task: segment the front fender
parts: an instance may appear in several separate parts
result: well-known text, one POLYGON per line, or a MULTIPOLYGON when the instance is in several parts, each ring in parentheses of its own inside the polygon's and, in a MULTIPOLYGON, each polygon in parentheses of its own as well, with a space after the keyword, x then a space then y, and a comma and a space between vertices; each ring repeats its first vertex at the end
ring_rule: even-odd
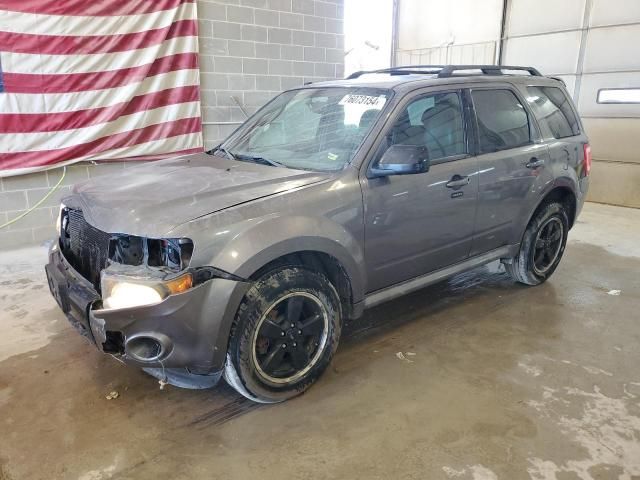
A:
POLYGON ((243 278, 248 278, 263 266, 278 258, 291 253, 305 251, 314 251, 324 253, 333 257, 343 266, 351 282, 353 301, 358 302, 364 298, 365 285, 364 264, 364 253, 357 239, 341 225, 324 218, 297 216, 280 216, 262 219, 237 235, 212 257, 209 264, 243 278))

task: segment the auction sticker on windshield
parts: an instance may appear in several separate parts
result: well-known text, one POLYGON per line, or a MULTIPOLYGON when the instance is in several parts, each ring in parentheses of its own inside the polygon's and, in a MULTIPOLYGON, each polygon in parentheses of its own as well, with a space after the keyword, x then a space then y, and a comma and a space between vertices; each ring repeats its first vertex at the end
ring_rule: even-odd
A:
POLYGON ((376 96, 353 94, 346 94, 339 103, 339 105, 359 105, 366 106, 373 109, 381 110, 386 102, 386 96, 376 96))

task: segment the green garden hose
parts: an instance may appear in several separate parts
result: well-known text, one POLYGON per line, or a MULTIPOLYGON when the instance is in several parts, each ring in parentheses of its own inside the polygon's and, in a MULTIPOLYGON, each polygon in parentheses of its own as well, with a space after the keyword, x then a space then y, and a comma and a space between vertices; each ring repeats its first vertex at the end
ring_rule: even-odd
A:
POLYGON ((54 187, 40 200, 34 205, 21 214, 5 223, 0 225, 0 229, 7 227, 18 221, 23 218, 35 209, 41 205, 58 189, 64 179, 66 175, 66 166, 65 166, 61 177, 54 187))

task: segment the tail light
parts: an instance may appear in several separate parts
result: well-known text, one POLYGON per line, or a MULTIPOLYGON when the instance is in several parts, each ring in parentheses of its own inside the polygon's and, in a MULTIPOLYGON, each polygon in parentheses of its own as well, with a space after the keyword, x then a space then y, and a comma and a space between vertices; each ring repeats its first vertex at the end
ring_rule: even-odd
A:
POLYGON ((592 154, 590 145, 588 143, 583 145, 584 154, 583 157, 583 175, 587 177, 590 173, 592 162, 592 154))

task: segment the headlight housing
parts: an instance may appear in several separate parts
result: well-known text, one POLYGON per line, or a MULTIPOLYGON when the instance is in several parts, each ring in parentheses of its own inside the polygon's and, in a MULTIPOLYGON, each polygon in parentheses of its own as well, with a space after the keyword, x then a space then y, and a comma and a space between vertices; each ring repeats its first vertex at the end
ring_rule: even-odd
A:
POLYGON ((109 258, 118 264, 138 266, 143 264, 149 267, 167 267, 176 272, 184 270, 188 268, 194 249, 193 240, 186 238, 163 238, 159 239, 142 237, 124 234, 113 234, 110 245, 109 258))
POLYGON ((125 275, 111 274, 103 270, 101 278, 101 289, 103 300, 103 309, 119 309, 153 305, 159 303, 168 296, 186 291, 193 286, 193 278, 191 273, 185 273, 170 279, 149 279, 125 275))
POLYGON ((62 228, 62 214, 66 207, 64 203, 61 203, 59 209, 56 221, 56 226, 55 224, 57 234, 59 238, 61 236, 62 228))

